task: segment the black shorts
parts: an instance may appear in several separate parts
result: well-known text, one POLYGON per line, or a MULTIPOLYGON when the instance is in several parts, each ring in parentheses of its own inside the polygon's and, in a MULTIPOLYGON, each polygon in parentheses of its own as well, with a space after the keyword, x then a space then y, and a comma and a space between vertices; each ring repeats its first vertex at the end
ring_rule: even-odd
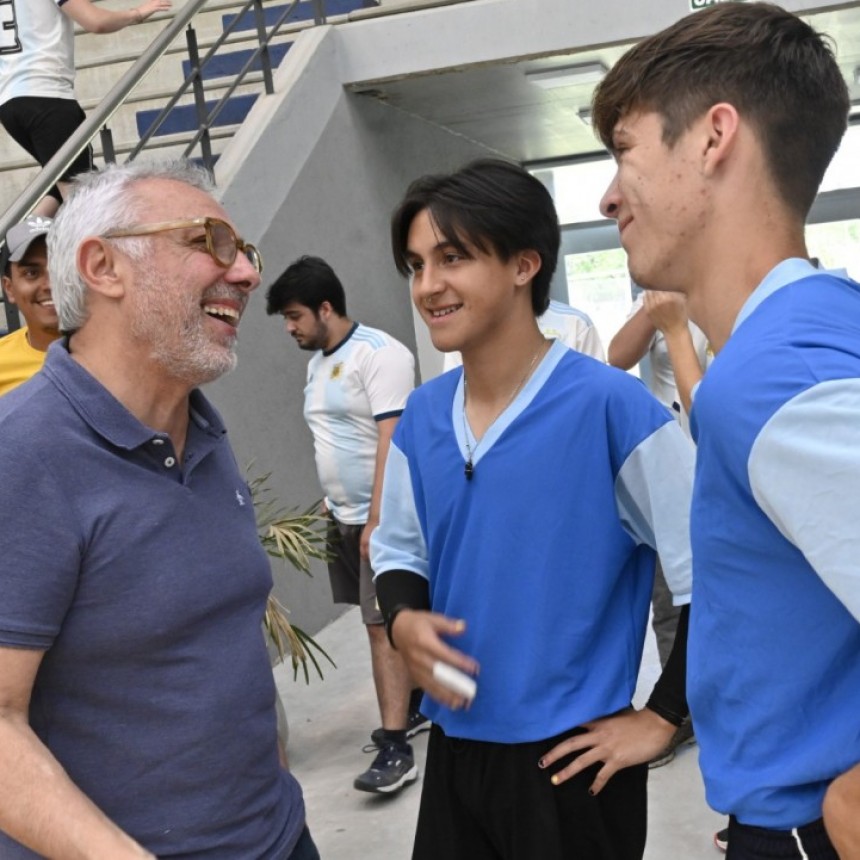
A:
POLYGON ((618 771, 596 797, 588 792, 600 765, 596 764, 556 788, 549 777, 572 759, 567 756, 545 771, 538 768, 538 760, 564 738, 583 730, 575 729, 544 741, 514 744, 491 743, 447 737, 436 724, 431 729, 412 860, 593 860, 642 860, 647 830, 647 765, 638 765, 618 771))
MULTIPOLYGON (((85 120, 85 113, 77 102, 72 99, 24 96, 11 99, 0 106, 0 122, 12 138, 42 166, 46 165, 85 120)), ((91 170, 93 166, 93 149, 89 145, 77 157, 62 176, 61 180, 68 181, 79 173, 91 170)), ((52 196, 58 196, 52 188, 52 196)))

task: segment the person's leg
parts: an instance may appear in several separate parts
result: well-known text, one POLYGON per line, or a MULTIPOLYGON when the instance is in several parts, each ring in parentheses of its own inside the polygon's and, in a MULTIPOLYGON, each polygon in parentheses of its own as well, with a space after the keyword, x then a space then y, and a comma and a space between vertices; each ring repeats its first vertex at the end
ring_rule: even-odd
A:
POLYGON ((479 822, 472 813, 466 798, 480 792, 483 769, 480 763, 480 747, 489 746, 446 737, 441 729, 435 725, 431 727, 412 860, 503 860, 503 856, 495 850, 479 822))
POLYGON ((374 741, 379 751, 370 767, 354 780, 354 788, 364 791, 386 793, 397 791, 419 778, 412 749, 406 739, 407 712, 412 683, 401 657, 390 645, 385 634, 381 613, 377 604, 370 565, 360 557, 360 541, 362 526, 342 524, 332 517, 329 527, 328 544, 335 557, 329 561, 329 573, 334 601, 360 605, 370 644, 373 679, 383 728, 374 732, 374 741))
MULTIPOLYGON (((19 97, 0 105, 0 121, 11 137, 43 167, 48 163, 85 120, 85 113, 76 101, 69 99, 34 97, 19 97)), ((58 182, 34 209, 35 214, 52 218, 68 190, 70 180, 79 173, 93 169, 93 148, 88 145, 75 157, 58 182)))
POLYGON ((296 845, 293 850, 285 860, 320 860, 320 854, 311 836, 309 829, 305 826, 296 845))
POLYGON ((412 686, 412 681, 402 657, 390 645, 383 624, 366 624, 370 644, 372 668, 376 693, 383 729, 387 731, 406 731, 408 708, 412 686))

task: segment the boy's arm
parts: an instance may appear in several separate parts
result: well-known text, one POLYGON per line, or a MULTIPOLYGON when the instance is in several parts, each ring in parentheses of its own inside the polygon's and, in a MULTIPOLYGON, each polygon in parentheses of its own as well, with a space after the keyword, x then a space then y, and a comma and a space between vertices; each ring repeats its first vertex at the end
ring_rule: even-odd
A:
POLYGON ((686 299, 683 294, 658 291, 647 291, 644 297, 644 308, 654 326, 663 333, 672 366, 676 387, 684 410, 689 415, 692 408, 692 391, 704 374, 692 340, 686 308, 686 299))
POLYGON ((161 11, 168 11, 172 6, 172 0, 146 0, 138 6, 123 10, 111 10, 96 5, 90 0, 67 0, 59 9, 86 31, 92 33, 103 34, 115 32, 132 25, 141 23, 155 13, 161 11))
POLYGON ((607 362, 611 365, 622 369, 628 370, 638 363, 648 352, 654 337, 656 329, 642 306, 632 314, 621 328, 610 341, 607 352, 607 362))

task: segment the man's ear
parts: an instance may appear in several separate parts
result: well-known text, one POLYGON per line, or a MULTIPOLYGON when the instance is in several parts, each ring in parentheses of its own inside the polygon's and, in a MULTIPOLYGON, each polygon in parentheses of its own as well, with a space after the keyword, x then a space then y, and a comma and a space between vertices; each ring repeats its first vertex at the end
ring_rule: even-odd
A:
POLYGON ((722 166, 734 149, 737 142, 740 125, 740 118, 737 110, 731 103, 721 102, 712 106, 703 117, 703 170, 706 175, 713 173, 718 167, 722 166))
POLYGON ((329 320, 333 313, 333 308, 330 302, 325 299, 319 306, 316 316, 326 322, 329 320))
POLYGON ((102 237, 92 236, 83 240, 77 249, 76 262, 81 278, 93 292, 112 298, 121 298, 125 291, 125 280, 131 270, 131 260, 127 256, 117 252, 113 245, 102 237))
POLYGON ((541 269, 542 265, 542 261, 539 253, 536 250, 530 249, 519 251, 516 255, 517 269, 516 274, 517 284, 521 285, 530 283, 541 269))
POLYGON ((7 300, 11 304, 17 304, 12 285, 11 277, 4 275, 0 279, 2 282, 2 287, 7 300))

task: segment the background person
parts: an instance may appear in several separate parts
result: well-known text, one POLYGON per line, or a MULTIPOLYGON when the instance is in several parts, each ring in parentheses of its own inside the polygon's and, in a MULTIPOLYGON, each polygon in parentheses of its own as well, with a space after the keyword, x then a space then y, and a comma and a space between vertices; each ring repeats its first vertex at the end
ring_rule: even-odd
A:
POLYGON ((46 236, 51 225, 51 220, 37 216, 32 216, 7 231, 3 252, 2 285, 8 302, 16 305, 24 319, 25 325, 0 339, 0 395, 9 392, 38 372, 43 365, 46 351, 50 344, 59 337, 58 320, 51 293, 47 264, 46 236))
MULTIPOLYGON (((7 0, 0 35, 0 122, 12 138, 44 167, 84 121, 85 115, 75 97, 74 24, 91 33, 112 33, 145 20, 156 12, 169 10, 172 6, 171 0, 146 0, 138 6, 125 10, 111 10, 89 0, 7 0)), ((78 173, 92 169, 92 148, 87 146, 69 166, 58 185, 36 207, 35 214, 51 216, 56 212, 68 182, 78 173)))
POLYGON ((267 292, 267 312, 284 316, 285 328, 301 349, 315 352, 308 365, 304 415, 313 436, 316 465, 330 518, 329 543, 335 556, 328 564, 334 602, 359 605, 369 639, 374 683, 383 727, 372 732, 372 739, 379 749, 372 766, 356 778, 353 785, 359 790, 392 794, 418 778, 413 751, 406 738, 428 722, 416 709, 410 710, 412 681, 400 655, 392 649, 386 637, 374 587, 368 553, 369 537, 378 524, 384 467, 392 434, 414 385, 414 358, 406 347, 386 333, 351 320, 347 314, 344 287, 332 268, 320 257, 303 256, 288 267, 267 292))

